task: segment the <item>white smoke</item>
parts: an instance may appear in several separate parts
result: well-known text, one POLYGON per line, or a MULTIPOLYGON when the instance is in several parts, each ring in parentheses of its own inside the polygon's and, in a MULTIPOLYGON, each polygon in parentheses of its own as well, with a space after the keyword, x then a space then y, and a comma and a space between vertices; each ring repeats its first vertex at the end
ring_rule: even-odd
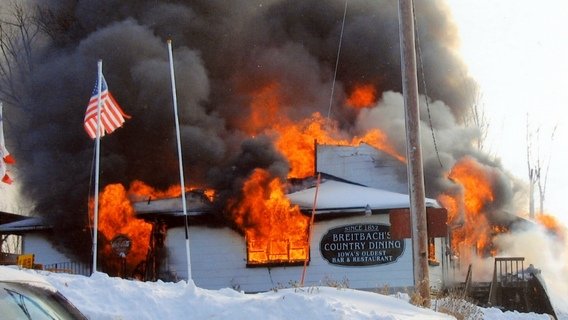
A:
MULTIPOLYGON (((514 213, 521 213, 527 206, 527 189, 526 184, 514 177, 502 167, 499 161, 490 160, 491 157, 476 149, 474 143, 479 137, 479 133, 475 128, 467 127, 460 123, 450 108, 443 101, 429 101, 429 105, 432 122, 429 121, 425 96, 420 96, 421 138, 426 177, 426 192, 433 197, 446 192, 455 184, 447 179, 445 172, 465 155, 473 157, 482 164, 482 167, 495 177, 494 193, 496 197, 493 203, 486 206, 484 213, 490 222, 505 223, 516 219, 514 213), (439 152, 440 163, 436 158, 439 152), (506 219, 494 219, 500 217, 506 219), (443 167, 439 166, 442 161, 443 167)), ((526 222, 521 229, 514 229, 509 232, 498 235, 494 240, 494 245, 499 249, 498 257, 525 257, 524 268, 532 264, 540 270, 554 307, 560 312, 568 312, 568 240, 552 233, 536 223, 526 222)), ((357 118, 356 128, 361 131, 378 128, 386 133, 400 153, 404 154, 405 143, 404 104, 402 94, 387 90, 374 108, 362 110, 357 118)), ((476 256, 473 248, 471 252, 459 252, 462 262, 468 261, 459 271, 465 280, 468 264, 472 265, 474 281, 491 281, 494 267, 494 259, 476 256)))
POLYGON ((5 184, 0 182, 0 211, 8 213, 24 215, 29 215, 33 209, 33 205, 22 199, 20 190, 20 186, 17 180, 17 176, 12 175, 13 171, 10 171, 12 177, 16 180, 10 185, 5 184))
POLYGON ((562 236, 557 235, 537 224, 529 224, 521 230, 515 230, 510 233, 504 233, 497 236, 494 241, 501 250, 500 256, 514 256, 525 257, 525 267, 532 263, 536 269, 541 269, 541 275, 544 281, 554 308, 561 312, 568 313, 568 239, 566 239, 566 229, 562 236))

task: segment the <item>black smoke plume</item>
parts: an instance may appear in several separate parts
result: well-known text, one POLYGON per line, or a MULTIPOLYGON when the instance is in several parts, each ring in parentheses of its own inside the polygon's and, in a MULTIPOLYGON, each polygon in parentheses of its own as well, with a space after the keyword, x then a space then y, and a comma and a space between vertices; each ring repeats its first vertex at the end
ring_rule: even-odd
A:
MULTIPOLYGON (((101 186, 119 182, 127 185, 136 178, 160 189, 178 183, 176 143, 166 40, 173 40, 176 79, 186 179, 192 183, 213 186, 225 198, 242 183, 243 177, 256 166, 267 168, 277 176, 285 177, 287 163, 263 135, 252 138, 242 129, 250 112, 251 93, 271 81, 279 82, 283 96, 282 114, 291 120, 301 120, 315 112, 327 115, 345 2, 312 0, 162 1, 120 0, 82 1, 27 1, 29 11, 38 17, 44 32, 34 46, 32 83, 21 93, 22 105, 5 105, 5 110, 13 108, 14 123, 6 134, 13 154, 18 155, 19 180, 26 197, 35 204, 37 214, 48 217, 65 247, 73 248, 75 254, 89 251, 90 236, 87 229, 87 198, 92 192, 93 143, 84 132, 82 126, 84 112, 96 79, 96 61, 102 59, 103 71, 110 90, 131 119, 121 129, 102 139, 101 186)), ((401 92, 401 75, 397 3, 390 0, 355 0, 348 3, 331 116, 345 132, 355 132, 366 126, 342 101, 357 84, 373 84, 383 99, 391 92, 401 92)), ((432 104, 433 126, 438 133, 442 160, 450 166, 460 154, 476 154, 470 145, 478 136, 477 131, 462 128, 462 119, 474 101, 468 89, 475 85, 457 54, 458 44, 457 32, 444 1, 416 1, 416 18, 428 98, 441 103, 432 104)), ((393 138, 403 136, 401 104, 388 109, 379 105, 374 109, 382 116, 372 125, 382 127, 393 138)), ((448 187, 430 146, 425 146, 430 196, 448 187)), ((396 141, 396 148, 404 155, 404 141, 396 141)))

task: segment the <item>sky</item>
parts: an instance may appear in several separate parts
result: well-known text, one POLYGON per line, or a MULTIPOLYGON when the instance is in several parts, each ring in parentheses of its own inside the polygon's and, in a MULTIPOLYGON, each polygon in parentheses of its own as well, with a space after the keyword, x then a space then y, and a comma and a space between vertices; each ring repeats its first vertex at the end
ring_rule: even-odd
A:
MULTIPOLYGON (((370 292, 358 291, 346 288, 314 287, 279 289, 257 294, 245 294, 228 288, 219 290, 207 290, 196 287, 192 282, 181 281, 176 283, 134 281, 110 277, 103 273, 96 273, 89 277, 44 271, 24 270, 23 275, 4 271, 9 267, 0 267, 4 274, 8 273, 13 278, 20 278, 40 282, 45 288, 45 282, 58 290, 89 319, 103 320, 108 319, 197 319, 299 319, 319 320, 350 319, 398 320, 415 319, 433 320, 456 319, 447 315, 428 309, 416 307, 408 303, 408 294, 400 293, 389 296, 370 292)), ((533 313, 503 312, 495 308, 479 309, 485 320, 526 320, 551 319, 547 316, 533 313)), ((558 314, 561 320, 568 319, 568 315, 558 314)), ((433 306, 440 305, 434 301, 433 306)))
POLYGON ((564 23, 568 20, 568 2, 560 0, 529 1, 521 0, 447 0, 461 35, 461 54, 469 69, 470 73, 479 83, 485 112, 490 126, 487 142, 488 150, 501 159, 504 167, 517 177, 528 182, 527 148, 527 116, 531 133, 540 128, 540 140, 535 139, 535 152, 539 148, 544 170, 550 157, 550 164, 546 189, 545 213, 552 214, 568 225, 568 210, 564 204, 568 191, 568 108, 568 31, 564 23), (557 127, 553 141, 551 137, 555 126, 557 127))

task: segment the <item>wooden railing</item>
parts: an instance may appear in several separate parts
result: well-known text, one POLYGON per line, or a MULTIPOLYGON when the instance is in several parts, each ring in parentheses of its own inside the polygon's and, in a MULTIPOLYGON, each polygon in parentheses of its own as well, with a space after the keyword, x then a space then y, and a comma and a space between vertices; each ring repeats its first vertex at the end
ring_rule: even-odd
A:
POLYGON ((495 258, 493 278, 491 283, 489 297, 488 301, 489 305, 496 305, 499 300, 500 289, 504 286, 512 286, 523 283, 525 282, 524 267, 524 257, 509 257, 505 258, 495 258))

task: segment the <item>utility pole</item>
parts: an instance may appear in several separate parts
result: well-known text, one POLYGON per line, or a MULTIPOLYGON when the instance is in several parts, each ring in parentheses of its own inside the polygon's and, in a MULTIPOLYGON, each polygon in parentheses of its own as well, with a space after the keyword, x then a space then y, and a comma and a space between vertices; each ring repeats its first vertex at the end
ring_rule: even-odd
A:
POLYGON ((407 154, 407 170, 409 186, 411 223, 414 275, 414 285, 421 297, 423 306, 430 307, 430 295, 428 265, 428 246, 423 167, 420 140, 420 122, 418 96, 418 88, 415 45, 413 0, 399 0, 399 32, 401 48, 401 57, 402 79, 405 110, 407 154))

